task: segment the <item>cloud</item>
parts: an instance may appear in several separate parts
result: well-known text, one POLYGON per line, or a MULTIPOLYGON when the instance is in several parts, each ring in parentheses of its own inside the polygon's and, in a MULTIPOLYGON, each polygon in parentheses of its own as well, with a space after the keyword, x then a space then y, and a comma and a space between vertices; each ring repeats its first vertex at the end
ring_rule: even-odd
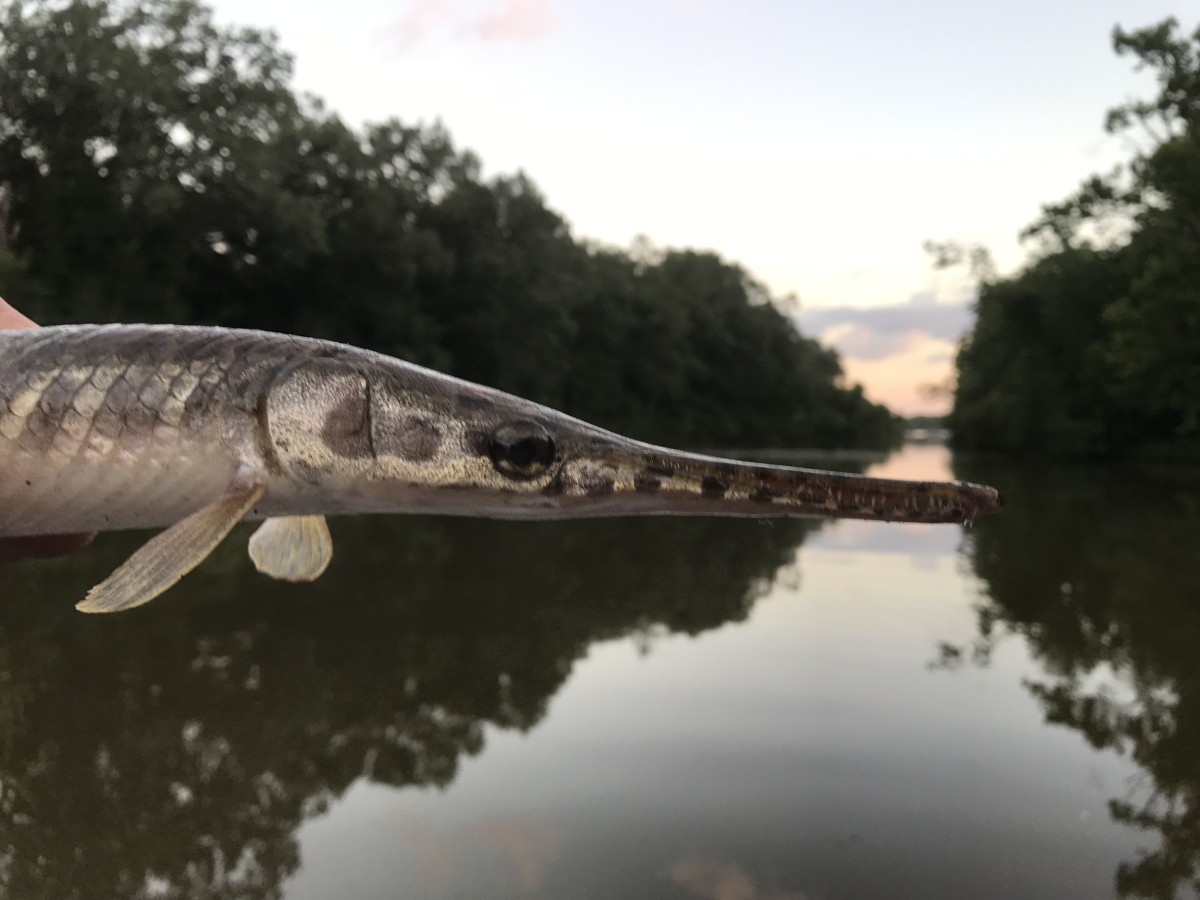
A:
POLYGON ((449 20, 452 16, 452 11, 448 0, 413 0, 404 15, 389 28, 389 34, 398 49, 407 49, 421 42, 434 27, 449 20))
POLYGON ((825 343, 835 347, 845 356, 869 360, 881 359, 906 351, 920 335, 942 341, 955 342, 969 329, 972 319, 968 298, 964 297, 948 302, 940 302, 932 292, 919 292, 906 303, 872 308, 838 307, 802 309, 796 318, 803 332, 816 336, 825 343))
POLYGON ((962 290, 946 301, 930 291, 918 292, 906 302, 888 306, 864 308, 843 306, 800 310, 795 316, 801 330, 840 352, 847 381, 862 384, 867 396, 903 415, 944 414, 950 402, 946 392, 930 394, 929 387, 951 384, 958 341, 972 327, 974 291, 962 290))
POLYGON ((506 0, 502 9, 480 16, 470 29, 483 40, 532 40, 552 31, 558 22, 553 13, 551 0, 506 0))
POLYGON ((942 299, 930 290, 912 295, 907 302, 887 306, 862 308, 849 306, 802 309, 794 316, 801 330, 839 352, 848 382, 862 384, 868 397, 904 415, 945 414, 950 401, 947 392, 930 393, 930 388, 952 384, 958 341, 972 327, 974 290, 961 289, 949 299, 942 299))
POLYGON ((847 353, 843 355, 843 369, 848 382, 862 384, 869 399, 884 404, 901 415, 944 414, 950 404, 949 396, 928 394, 929 386, 947 384, 953 377, 953 354, 956 346, 948 341, 930 337, 922 333, 913 333, 895 353, 880 357, 861 357, 847 353))
POLYGON ((527 41, 539 38, 553 30, 559 22, 554 14, 552 0, 491 0, 486 11, 470 10, 467 0, 411 0, 402 16, 388 28, 389 39, 397 49, 406 50, 428 40, 434 32, 473 36, 483 41, 493 42, 509 40, 527 41))

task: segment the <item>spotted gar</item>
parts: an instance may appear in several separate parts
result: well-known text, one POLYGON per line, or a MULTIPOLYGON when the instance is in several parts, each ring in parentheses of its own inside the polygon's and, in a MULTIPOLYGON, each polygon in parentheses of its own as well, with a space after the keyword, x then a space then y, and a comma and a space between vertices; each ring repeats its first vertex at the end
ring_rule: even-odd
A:
POLYGON ((623 437, 523 399, 352 346, 279 334, 203 327, 111 325, 0 331, 0 537, 165 527, 77 605, 86 612, 115 611, 149 602, 191 571, 242 519, 266 519, 250 540, 250 558, 267 575, 299 582, 320 576, 333 555, 325 514, 418 512, 499 518, 552 519, 653 514, 744 516, 811 516, 933 523, 970 521, 1001 506, 995 489, 963 482, 914 482, 720 459, 653 446, 623 437))

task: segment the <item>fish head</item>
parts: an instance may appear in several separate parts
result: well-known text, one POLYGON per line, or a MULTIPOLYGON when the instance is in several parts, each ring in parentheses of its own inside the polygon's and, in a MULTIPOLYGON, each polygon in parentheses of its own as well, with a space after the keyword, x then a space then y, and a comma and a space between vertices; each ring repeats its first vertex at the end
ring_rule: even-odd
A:
POLYGON ((550 486, 562 471, 564 448, 577 444, 579 434, 590 427, 535 403, 385 357, 376 359, 317 357, 289 363, 274 374, 260 402, 259 415, 269 468, 301 491, 339 500, 328 505, 364 512, 430 512, 495 517, 519 517, 558 506, 550 486))
POLYGON ((265 403, 267 432, 276 457, 295 477, 353 497, 355 511, 429 512, 499 518, 555 519, 637 515, 806 516, 924 522, 969 521, 1000 508, 1001 498, 993 488, 961 482, 913 482, 725 459, 661 447, 624 437, 528 400, 384 358, 372 366, 335 360, 310 361, 277 379, 265 403))

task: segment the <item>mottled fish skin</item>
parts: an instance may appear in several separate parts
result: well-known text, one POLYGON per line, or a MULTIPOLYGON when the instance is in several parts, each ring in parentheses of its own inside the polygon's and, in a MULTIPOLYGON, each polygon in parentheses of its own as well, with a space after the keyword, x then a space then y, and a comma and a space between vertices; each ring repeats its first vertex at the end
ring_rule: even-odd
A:
POLYGON ((487 517, 543 519, 655 514, 845 517, 917 522, 968 521, 1000 508, 996 490, 973 484, 899 481, 718 459, 641 444, 522 399, 347 345, 269 333, 200 327, 112 325, 0 331, 0 537, 168 526, 215 501, 240 484, 261 484, 267 490, 246 518, 345 513, 424 512, 487 517))

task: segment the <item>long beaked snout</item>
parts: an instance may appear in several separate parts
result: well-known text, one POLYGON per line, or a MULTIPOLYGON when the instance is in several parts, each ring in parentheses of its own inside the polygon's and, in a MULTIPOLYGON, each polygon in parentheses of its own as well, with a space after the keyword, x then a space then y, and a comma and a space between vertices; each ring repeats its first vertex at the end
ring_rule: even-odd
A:
POLYGON ((275 379, 264 405, 264 427, 276 460, 298 480, 317 485, 327 506, 347 496, 346 511, 413 512, 523 519, 557 519, 639 515, 697 515, 763 517, 801 516, 929 523, 968 522, 1001 508, 1001 497, 994 488, 962 482, 902 481, 813 469, 735 461, 669 449, 626 438, 533 402, 389 360, 373 360, 370 366, 336 360, 315 360, 289 369, 275 379))
POLYGON ((672 450, 628 440, 602 437, 564 461, 562 467, 545 492, 559 496, 559 513, 562 517, 608 515, 671 514, 761 517, 803 516, 929 523, 968 522, 1002 508, 1002 498, 995 488, 970 483, 895 480, 813 469, 737 461, 672 450))

